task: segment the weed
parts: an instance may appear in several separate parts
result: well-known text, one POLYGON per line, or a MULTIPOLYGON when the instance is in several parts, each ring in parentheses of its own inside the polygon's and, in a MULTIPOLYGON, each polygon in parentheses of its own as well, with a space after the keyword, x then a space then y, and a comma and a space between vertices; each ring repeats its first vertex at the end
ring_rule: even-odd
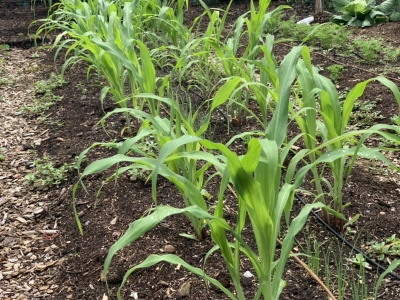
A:
POLYGON ((10 46, 7 44, 0 44, 0 51, 9 51, 10 50, 10 46))
MULTIPOLYGON (((33 113, 42 113, 46 111, 57 102, 61 101, 63 97, 50 94, 45 94, 45 95, 39 98, 35 98, 33 101, 33 106, 24 106, 22 109, 22 113, 26 114, 33 113)), ((41 118, 44 119, 43 115, 41 118)))
POLYGON ((383 43, 382 39, 378 39, 372 38, 369 39, 364 36, 360 36, 353 41, 354 44, 357 48, 360 54, 364 60, 366 60, 369 64, 373 64, 377 63, 381 49, 383 48, 383 43))
MULTIPOLYGON (((154 153, 157 151, 157 144, 153 139, 152 137, 147 137, 143 139, 142 138, 142 143, 138 143, 137 148, 138 152, 142 152, 144 154, 148 157, 155 157, 154 153)), ((129 170, 127 174, 129 179, 132 181, 142 181, 146 183, 149 179, 151 174, 151 171, 138 167, 140 168, 133 168, 129 170)))
POLYGON ((3 153, 5 149, 4 148, 0 148, 0 162, 4 161, 5 159, 5 155, 4 157, 3 153))
POLYGON ((144 170, 140 168, 136 168, 138 169, 132 169, 128 171, 128 176, 131 181, 142 181, 146 183, 148 180, 151 173, 149 170, 144 170))
POLYGON ((60 121, 55 119, 47 116, 41 116, 37 118, 39 119, 38 120, 43 123, 48 125, 51 126, 63 127, 65 125, 60 121))
POLYGON ((81 90, 82 94, 87 94, 88 92, 88 90, 84 84, 80 83, 77 84, 77 85, 80 90, 81 90))
POLYGON ((295 15, 292 15, 289 20, 280 22, 278 30, 278 35, 284 38, 292 39, 296 41, 300 41, 304 40, 312 30, 310 26, 306 24, 296 24, 295 15))
POLYGON ((52 73, 48 80, 41 80, 35 83, 34 91, 38 95, 43 95, 40 97, 38 97, 33 100, 33 106, 24 106, 22 109, 22 113, 26 114, 31 113, 38 113, 40 114, 46 111, 57 102, 61 101, 62 97, 54 95, 53 92, 56 88, 61 87, 65 82, 62 77, 52 73))
POLYGON ((309 42, 312 45, 317 45, 326 50, 334 48, 340 48, 343 50, 348 48, 347 46, 349 38, 351 31, 345 27, 334 24, 327 24, 321 27, 317 28, 318 24, 316 25, 310 26, 306 24, 297 24, 295 20, 295 14, 289 20, 280 22, 278 27, 276 31, 278 36, 296 41, 303 41, 315 28, 315 31, 310 38, 309 42))
MULTIPOLYGON (((389 140, 385 139, 382 137, 380 137, 379 140, 379 145, 380 147, 389 148, 398 148, 399 146, 399 144, 389 140)), ((400 128, 400 119, 398 115, 396 115, 392 117, 391 120, 392 123, 399 128, 400 128)))
POLYGON ((379 242, 374 240, 370 242, 367 242, 365 246, 363 247, 366 249, 366 253, 376 258, 381 261, 385 259, 385 257, 389 257, 391 258, 396 257, 400 257, 400 239, 396 237, 395 233, 393 235, 382 242, 379 242))
POLYGON ((353 43, 354 43, 363 59, 367 61, 370 64, 375 64, 382 60, 389 62, 396 62, 400 54, 400 50, 394 47, 390 44, 386 44, 382 38, 372 38, 368 39, 364 36, 359 36, 361 37, 355 39, 353 43))
POLYGON ((63 86, 64 82, 65 83, 64 79, 60 76, 53 73, 52 72, 49 79, 47 80, 41 80, 35 83, 35 93, 38 94, 43 94, 50 93, 57 88, 63 86))
POLYGON ((40 71, 40 70, 39 66, 35 65, 33 65, 31 66, 26 69, 26 73, 36 73, 40 71))
MULTIPOLYGON (((17 83, 17 78, 13 76, 9 76, 7 77, 0 77, 0 85, 13 85, 17 83)), ((1 71, 0 73, 2 73, 1 71)))
POLYGON ((65 163, 59 168, 55 167, 48 156, 44 156, 42 159, 38 159, 33 162, 33 166, 36 168, 34 172, 27 174, 25 177, 27 184, 31 185, 35 188, 41 190, 46 190, 53 187, 58 187, 67 180, 66 175, 71 167, 65 163))
POLYGON ((275 14, 272 17, 267 20, 265 29, 266 31, 266 33, 273 34, 278 30, 278 27, 281 22, 282 14, 283 13, 279 12, 275 14))
POLYGON ((319 43, 320 47, 327 50, 334 48, 339 48, 343 50, 346 49, 351 31, 345 27, 330 23, 316 29, 318 30, 313 34, 311 41, 313 44, 319 43))
POLYGON ((398 115, 396 115, 392 117, 391 120, 392 122, 398 126, 400 126, 400 119, 398 115))
POLYGON ((371 268, 369 264, 366 260, 364 256, 360 253, 357 253, 355 257, 356 258, 353 258, 349 259, 350 262, 364 268, 371 268))
POLYGON ((328 67, 327 68, 330 72, 330 78, 334 81, 338 81, 340 78, 340 72, 344 70, 345 70, 343 66, 344 65, 335 64, 328 67))
POLYGON ((350 123, 352 127, 360 129, 366 128, 376 124, 376 121, 384 118, 376 108, 377 104, 381 102, 381 99, 377 99, 373 101, 356 101, 354 104, 354 108, 350 118, 350 123))
POLYGON ((397 62, 398 58, 400 55, 400 49, 398 49, 389 44, 389 45, 386 46, 383 51, 384 59, 385 61, 392 62, 397 62))

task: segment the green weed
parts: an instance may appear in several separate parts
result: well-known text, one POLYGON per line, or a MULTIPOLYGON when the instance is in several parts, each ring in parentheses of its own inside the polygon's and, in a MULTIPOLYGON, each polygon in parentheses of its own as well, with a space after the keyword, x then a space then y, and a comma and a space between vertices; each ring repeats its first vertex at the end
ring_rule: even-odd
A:
POLYGON ((32 186, 37 189, 42 190, 47 190, 53 187, 58 187, 67 180, 67 174, 71 167, 65 163, 59 167, 55 167, 48 156, 44 156, 42 159, 38 159, 33 162, 33 166, 35 167, 35 171, 30 173, 25 176, 26 183, 32 186))
POLYGON ((350 121, 349 123, 351 128, 355 128, 362 129, 370 127, 375 124, 380 120, 384 119, 380 111, 376 110, 377 105, 383 100, 377 99, 372 101, 357 101, 354 103, 354 107, 350 117, 350 121))
POLYGON ((35 85, 34 90, 36 94, 45 94, 53 92, 56 88, 63 86, 65 82, 63 78, 60 76, 53 73, 51 73, 50 78, 47 80, 41 80, 35 83, 35 85))
POLYGON ((328 67, 326 69, 330 71, 330 78, 334 81, 338 81, 340 79, 340 75, 341 71, 345 70, 343 65, 335 64, 328 67))
POLYGON ((292 15, 287 21, 281 21, 278 27, 278 30, 277 35, 280 37, 287 39, 292 39, 295 41, 302 41, 308 36, 312 29, 309 25, 305 24, 296 24, 296 15, 292 15))
POLYGON ((0 51, 9 51, 10 50, 10 46, 7 44, 0 44, 0 51))
POLYGON ((5 149, 4 148, 0 148, 0 162, 4 161, 5 159, 5 157, 3 153, 5 149))
POLYGON ((398 61, 397 60, 400 55, 400 50, 387 43, 381 38, 368 38, 364 36, 360 36, 353 41, 354 45, 357 47, 353 48, 353 52, 357 51, 364 60, 370 64, 375 64, 382 61, 388 62, 392 63, 398 61))
MULTIPOLYGON (((64 79, 60 76, 52 73, 48 80, 41 80, 35 83, 34 90, 36 94, 42 96, 36 97, 33 101, 33 105, 29 106, 24 106, 22 109, 22 113, 25 114, 33 113, 37 113, 41 114, 46 111, 56 103, 62 100, 62 97, 53 94, 54 90, 60 87, 65 83, 64 79)), ((42 118, 45 116, 41 116, 42 118)))
POLYGON ((393 235, 385 240, 386 241, 380 242, 375 240, 365 243, 367 244, 363 247, 366 249, 365 252, 373 257, 377 258, 378 260, 382 261, 387 257, 392 258, 396 257, 400 257, 400 239, 396 237, 396 234, 393 234, 393 235))
MULTIPOLYGON (((351 34, 351 30, 343 26, 336 25, 336 24, 329 23, 317 28, 311 39, 311 44, 319 44, 320 47, 326 50, 333 49, 331 48, 341 49, 341 51, 346 51, 349 39, 349 35, 351 34)), ((318 26, 320 24, 317 24, 312 27, 318 26)))
MULTIPOLYGON (((62 97, 51 94, 46 94, 41 97, 33 99, 33 106, 24 106, 22 109, 22 113, 25 114, 34 113, 38 113, 40 114, 46 111, 56 103, 62 100, 62 97)), ((42 118, 43 120, 43 115, 42 118)))
POLYGON ((400 49, 398 49, 395 47, 389 44, 384 47, 383 52, 384 60, 390 62, 397 62, 398 58, 400 55, 400 49))
POLYGON ((280 12, 275 13, 277 14, 272 15, 272 17, 267 20, 265 29, 266 33, 273 34, 278 30, 279 26, 282 22, 281 20, 282 16, 282 13, 280 12))

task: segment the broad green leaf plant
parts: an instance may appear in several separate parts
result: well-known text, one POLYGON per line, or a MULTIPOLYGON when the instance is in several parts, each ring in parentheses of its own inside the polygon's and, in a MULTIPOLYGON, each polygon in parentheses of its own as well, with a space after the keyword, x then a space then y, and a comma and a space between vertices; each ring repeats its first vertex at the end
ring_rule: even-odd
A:
MULTIPOLYGON (((368 27, 373 25, 377 23, 383 23, 389 21, 389 15, 393 14, 394 10, 398 7, 398 0, 387 0, 383 1, 380 5, 376 5, 375 0, 356 0, 352 1, 346 0, 333 0, 333 4, 336 11, 343 14, 339 16, 333 16, 331 21, 337 24, 342 24, 359 27, 368 27)), ((392 16, 396 19, 396 13, 392 16)))

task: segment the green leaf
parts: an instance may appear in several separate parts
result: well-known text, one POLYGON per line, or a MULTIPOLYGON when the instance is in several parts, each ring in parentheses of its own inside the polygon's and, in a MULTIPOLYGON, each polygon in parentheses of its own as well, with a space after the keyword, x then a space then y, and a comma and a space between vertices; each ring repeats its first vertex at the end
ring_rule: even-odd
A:
POLYGON ((343 227, 345 228, 351 225, 357 221, 359 219, 360 215, 361 214, 358 214, 356 215, 349 220, 349 221, 345 223, 343 227))
POLYGON ((261 150, 261 146, 258 140, 256 139, 251 139, 248 145, 248 151, 246 155, 241 159, 241 163, 246 172, 250 174, 254 171, 259 163, 259 161, 261 150))
POLYGON ((381 11, 384 15, 388 15, 392 13, 396 8, 398 5, 398 0, 386 0, 379 5, 375 7, 375 10, 381 11))
POLYGON ((157 161, 154 171, 152 175, 152 193, 153 199, 156 203, 156 195, 157 191, 156 187, 159 170, 161 166, 169 155, 178 150, 180 146, 191 143, 196 142, 200 142, 201 138, 195 136, 185 135, 175 140, 172 140, 168 142, 162 147, 159 155, 157 161))
POLYGON ((281 64, 279 70, 279 98, 278 102, 277 107, 273 116, 271 122, 266 131, 266 137, 270 140, 275 140, 279 148, 281 146, 286 136, 287 125, 288 121, 288 113, 289 99, 291 92, 291 87, 296 75, 296 66, 301 54, 302 50, 302 46, 297 46, 292 49, 288 55, 286 55, 281 64))
POLYGON ((343 133, 346 128, 352 112, 353 111, 354 103, 358 98, 362 96, 368 83, 372 81, 374 79, 370 79, 363 82, 357 84, 348 94, 344 102, 343 107, 343 112, 341 128, 341 133, 343 133))
POLYGON ((277 300, 279 298, 279 293, 281 290, 280 286, 281 284, 283 272, 288 258, 292 249, 294 241, 295 236, 303 227, 308 218, 308 216, 312 209, 317 208, 322 208, 326 206, 321 203, 316 203, 312 204, 307 204, 301 211, 298 216, 295 217, 290 225, 287 233, 283 241, 282 246, 281 253, 278 265, 274 272, 273 283, 273 295, 275 295, 277 300))
POLYGON ((136 240, 158 224, 167 217, 172 215, 185 213, 189 213, 194 215, 200 219, 214 219, 214 222, 218 222, 219 225, 228 229, 229 229, 229 225, 222 219, 218 219, 211 215, 206 211, 196 206, 192 206, 188 207, 182 209, 169 206, 157 206, 151 214, 135 221, 129 226, 129 228, 119 240, 113 244, 110 248, 104 264, 104 274, 107 274, 113 257, 117 252, 136 240))
MULTIPOLYGON (((390 20, 394 22, 398 22, 400 19, 400 12, 393 12, 390 16, 390 20)), ((399 4, 399 8, 400 10, 400 6, 399 4)))
POLYGON ((395 269, 400 265, 400 260, 394 260, 396 261, 392 261, 392 262, 386 270, 387 271, 383 272, 377 281, 375 286, 374 293, 374 298, 377 299, 378 299, 378 291, 381 285, 383 280, 386 276, 387 274, 391 272, 395 269))
POLYGON ((148 49, 145 44, 138 40, 136 40, 137 45, 138 44, 140 51, 140 56, 142 63, 142 84, 141 91, 145 93, 154 93, 156 88, 156 75, 154 66, 148 49))
POLYGON ((239 77, 232 77, 218 90, 212 102, 211 111, 213 111, 213 110, 227 101, 231 95, 233 91, 237 86, 241 80, 239 77))
POLYGON ((121 290, 130 274, 132 274, 135 270, 150 267, 160 262, 164 261, 173 264, 182 266, 190 272, 203 278, 219 288, 222 291, 231 299, 236 300, 236 297, 217 280, 207 275, 202 269, 194 267, 187 263, 176 255, 170 254, 162 255, 158 255, 152 254, 146 258, 143 262, 130 269, 125 275, 117 294, 118 299, 122 299, 121 296, 121 290))

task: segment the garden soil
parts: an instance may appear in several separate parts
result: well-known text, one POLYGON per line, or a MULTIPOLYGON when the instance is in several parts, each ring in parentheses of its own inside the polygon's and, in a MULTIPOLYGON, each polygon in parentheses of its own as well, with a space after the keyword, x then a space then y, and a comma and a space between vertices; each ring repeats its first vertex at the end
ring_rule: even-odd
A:
MULTIPOLYGON (((36 31, 38 23, 29 28, 31 21, 46 17, 47 8, 38 2, 34 13, 21 2, 5 0, 0 5, 0 43, 11 46, 0 51, 0 79, 6 78, 0 84, 0 147, 5 158, 0 165, 0 299, 114 299, 126 271, 141 262, 150 254, 174 253, 190 264, 205 270, 229 289, 233 288, 223 261, 217 251, 205 261, 205 255, 213 245, 208 232, 202 241, 191 240, 179 234, 192 234, 189 220, 183 216, 174 216, 166 219, 144 236, 115 255, 108 277, 109 295, 104 281, 103 264, 109 249, 128 228, 130 223, 144 215, 154 206, 149 184, 123 175, 106 183, 97 197, 97 193, 113 170, 84 179, 87 193, 80 187, 77 198, 77 207, 84 233, 80 234, 73 214, 71 192, 78 179, 76 170, 69 172, 67 181, 58 188, 44 191, 34 190, 25 184, 24 176, 32 171, 32 161, 47 155, 58 166, 74 163, 79 154, 94 143, 123 139, 124 118, 116 115, 107 120, 105 132, 97 122, 115 106, 107 99, 102 108, 98 97, 105 81, 95 76, 88 78, 85 64, 78 64, 67 70, 64 85, 53 92, 63 99, 47 111, 42 119, 38 114, 22 114, 24 106, 31 106, 35 97, 34 82, 49 79, 51 73, 59 72, 63 61, 62 55, 54 61, 54 51, 48 48, 36 48, 29 35, 36 31)), ((359 160, 345 186, 346 219, 359 215, 359 220, 350 226, 351 232, 346 237, 359 248, 370 240, 384 241, 393 234, 399 235, 400 221, 400 175, 379 163, 359 160)), ((191 274, 182 266, 162 262, 151 268, 137 270, 130 275, 121 293, 122 299, 228 299, 225 295, 207 284, 201 277, 191 274)), ((369 269, 365 278, 358 277, 359 267, 349 261, 356 256, 311 215, 306 225, 299 235, 293 251, 305 254, 308 242, 317 241, 321 246, 319 275, 323 281, 329 276, 331 292, 338 296, 338 261, 353 280, 346 279, 343 299, 354 299, 354 282, 367 287, 371 295, 377 276, 376 268, 369 269)), ((337 63, 346 66, 342 78, 336 83, 339 90, 345 91, 359 82, 381 74, 379 68, 350 60, 334 52, 316 50, 312 51, 313 64, 321 68, 323 74, 328 75, 323 69, 337 63)), ((284 278, 287 282, 280 299, 328 299, 327 294, 306 271, 291 257, 285 270, 284 278)), ((360 101, 379 101, 373 111, 379 111, 379 121, 389 123, 391 118, 398 113, 398 104, 389 90, 377 83, 371 83, 360 101)), ((365 29, 355 30, 353 34, 380 37, 400 48, 400 23, 388 23, 365 29)), ((173 185, 161 178, 158 182, 158 204, 183 207, 183 200, 173 185)), ((378 292, 378 299, 400 299, 400 281, 387 276, 378 292)), ((226 194, 224 217, 233 225, 236 218, 234 195, 226 194)), ((215 138, 223 142, 232 136, 222 116, 215 116, 219 130, 215 132, 215 138)), ((86 163, 115 154, 113 150, 98 146, 88 153, 86 163)), ((248 5, 240 2, 233 4, 228 20, 232 25, 237 17, 248 10, 248 5)), ((252 298, 257 288, 256 279, 243 277, 243 286, 248 299, 252 298)), ((210 205, 215 204, 219 181, 215 177, 206 187, 212 196, 209 200, 210 205)), ((399 61, 385 75, 400 86, 399 61)), ((277 58, 282 58, 290 49, 290 44, 277 44, 274 51, 277 58)), ((187 11, 186 20, 192 20, 201 13, 201 7, 192 7, 187 11)), ((242 259, 242 272, 253 272, 247 259, 242 259)), ((299 19, 312 13, 304 8, 296 8, 299 19)), ((392 162, 400 166, 399 155, 386 153, 392 162)), ((302 203, 295 201, 293 216, 301 209, 302 203)), ((255 244, 249 229, 249 235, 245 237, 250 246, 255 244)), ((307 201, 313 201, 310 193, 299 193, 307 201)), ((238 132, 251 129, 250 121, 247 128, 237 128, 238 132)), ((377 138, 367 141, 372 144, 378 143, 377 138)), ((50 45, 50 37, 44 40, 45 45, 50 45)), ((308 262, 307 256, 299 256, 303 261, 308 262)), ((386 267, 389 261, 382 261, 386 267)), ((238 151, 244 147, 238 145, 238 151)))

